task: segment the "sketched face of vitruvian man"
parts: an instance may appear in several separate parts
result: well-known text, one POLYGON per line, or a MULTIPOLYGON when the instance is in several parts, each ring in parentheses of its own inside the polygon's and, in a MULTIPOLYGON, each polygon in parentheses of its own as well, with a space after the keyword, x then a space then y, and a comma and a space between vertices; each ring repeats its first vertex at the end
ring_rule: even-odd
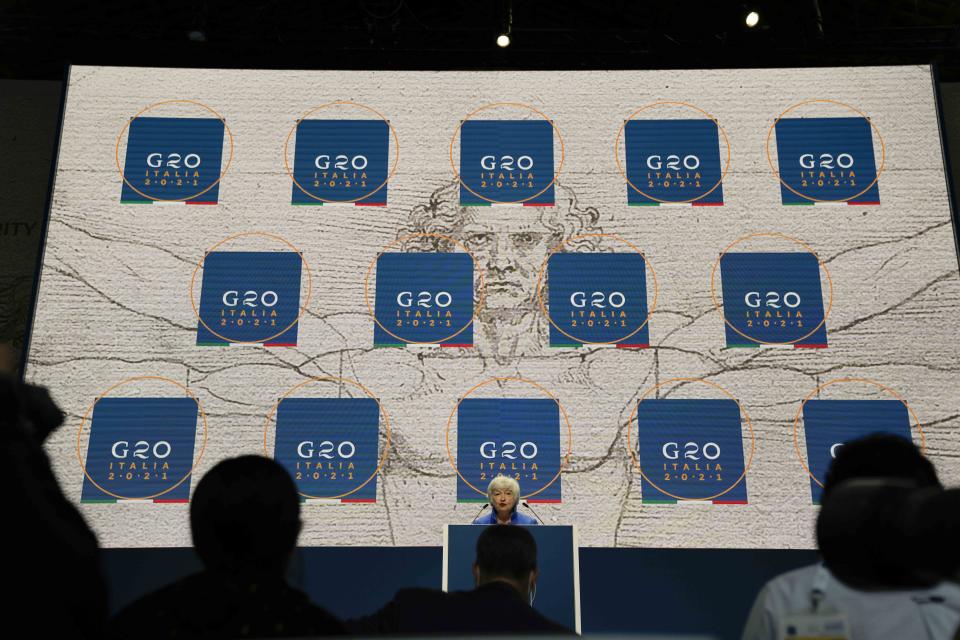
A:
MULTIPOLYGON (((103 546, 190 546, 187 502, 200 477, 219 460, 246 453, 278 456, 299 474, 304 499, 300 545, 440 545, 444 524, 469 522, 480 507, 462 478, 479 487, 488 474, 520 475, 521 490, 547 524, 577 524, 581 545, 708 548, 814 548, 815 488, 827 459, 862 420, 843 420, 846 408, 893 402, 899 431, 924 448, 946 485, 960 483, 960 280, 929 68, 763 69, 734 71, 434 72, 243 71, 72 67, 37 298, 27 356, 26 379, 48 386, 68 417, 45 447, 65 492, 80 508, 103 546), (389 123, 389 198, 378 205, 293 206, 282 144, 302 113, 337 100, 373 107, 389 123), (460 117, 491 101, 525 103, 550 116, 556 128, 554 205, 462 206, 451 155, 460 117), (617 131, 653 101, 696 104, 720 124, 731 148, 721 204, 630 203, 617 131), (121 201, 130 119, 153 103, 210 107, 204 116, 224 122, 224 141, 216 201, 158 206, 121 201), (446 340, 446 346, 375 340, 377 259, 383 253, 470 253, 471 260, 447 260, 457 268, 473 267, 473 313, 469 340, 446 340), (218 320, 245 323, 281 315, 282 289, 232 270, 212 299, 202 291, 205 254, 219 252, 300 253, 299 309, 294 295, 284 312, 297 338, 245 340, 240 333, 219 331, 218 320), (644 337, 624 346, 577 340, 570 313, 595 323, 617 316, 626 296, 646 295, 644 337), (557 340, 540 299, 550 302, 550 278, 537 282, 553 251, 587 256, 581 283, 575 268, 562 271, 569 339, 557 340), (843 133, 778 141, 778 119, 869 118, 854 149, 843 133), (188 397, 198 408, 174 421, 111 418, 110 405, 164 407, 188 397), (879 199, 844 201, 832 181, 871 179, 879 199), (475 414, 461 432, 461 401, 498 408, 488 433, 475 414), (628 264, 646 285, 617 288, 620 272, 600 273, 597 265, 628 264), (784 198, 783 177, 829 195, 784 198), (206 323, 226 338, 200 341, 191 292, 206 323), (527 423, 510 408, 531 404, 558 404, 527 423), (825 321, 808 340, 796 322, 825 321), (814 425, 821 405, 841 408, 814 425), (629 251, 645 260, 602 260, 629 251), (749 269, 774 264, 777 278, 749 269)), ((633 160, 631 181, 688 179, 697 152, 664 136, 633 160)), ((470 290, 463 277, 449 293, 391 280, 412 318, 436 318, 437 306, 470 290)), ((360 145, 321 144, 322 162, 347 167, 350 181, 365 163, 360 145)), ((160 152, 172 179, 199 142, 170 140, 160 152)))
POLYGON ((477 346, 479 351, 502 364, 513 358, 537 353, 547 345, 545 322, 536 300, 538 275, 550 252, 560 246, 565 250, 599 251, 600 214, 596 208, 581 205, 572 189, 556 184, 556 204, 552 206, 520 208, 512 207, 467 207, 459 204, 459 183, 452 183, 433 192, 428 203, 415 206, 400 234, 410 239, 403 243, 404 251, 442 251, 451 250, 449 238, 454 239, 473 254, 484 273, 485 287, 477 325, 480 335, 477 346), (578 237, 567 248, 562 243, 578 237))

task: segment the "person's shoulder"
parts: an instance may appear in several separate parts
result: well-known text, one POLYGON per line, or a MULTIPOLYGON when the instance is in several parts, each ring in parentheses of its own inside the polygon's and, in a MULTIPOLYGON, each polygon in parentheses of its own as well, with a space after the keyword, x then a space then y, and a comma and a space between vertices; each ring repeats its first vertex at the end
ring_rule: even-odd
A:
POLYGON ((924 587, 889 590, 887 594, 907 598, 913 601, 923 600, 934 602, 938 601, 951 609, 960 611, 960 585, 951 581, 942 581, 933 585, 924 587))
MULTIPOLYGON (((446 592, 425 588, 407 588, 397 591, 388 608, 389 612, 381 612, 380 617, 389 619, 380 621, 376 628, 394 633, 503 633, 511 630, 520 633, 572 634, 571 630, 550 620, 532 608, 506 586, 495 584, 490 584, 471 590, 446 592), (494 620, 491 616, 492 611, 499 611, 506 620, 494 620)), ((370 621, 362 621, 361 625, 351 625, 354 631, 370 631, 370 621)))
POLYGON ((201 572, 186 577, 143 596, 124 606, 108 623, 108 636, 117 638, 135 634, 146 628, 157 630, 159 625, 165 625, 173 618, 178 616, 185 603, 195 602, 198 596, 205 591, 205 577, 201 572))
MULTIPOLYGON (((434 589, 423 587, 409 587, 398 590, 395 594, 394 601, 405 600, 432 599, 445 599, 449 594, 441 590, 434 589)), ((455 594, 460 592, 451 592, 455 594)))
POLYGON ((930 588, 931 595, 936 595, 942 597, 947 603, 960 603, 960 584, 950 581, 943 581, 930 588))
POLYGON ((537 520, 531 516, 520 512, 515 513, 515 524, 528 525, 537 525, 539 524, 537 520))
POLYGON ((797 598, 808 598, 818 572, 825 571, 819 563, 799 568, 776 576, 766 583, 763 591, 768 599, 783 601, 792 601, 797 598))
POLYGON ((141 613, 154 612, 170 606, 174 606, 182 601, 191 601, 195 596, 208 590, 209 586, 208 577, 204 572, 189 575, 147 594, 132 602, 122 609, 118 614, 131 613, 141 613))
POLYGON ((797 610, 804 602, 808 603, 820 564, 814 564, 780 574, 769 580, 760 590, 755 598, 742 634, 742 640, 766 640, 776 636, 776 620, 785 612, 797 610))
POLYGON ((575 630, 562 625, 553 621, 538 613, 544 622, 543 631, 544 634, 559 635, 579 635, 575 630))
POLYGON ((391 602, 398 610, 406 614, 410 614, 417 611, 426 610, 433 610, 453 604, 459 600, 458 595, 463 592, 445 592, 441 590, 422 587, 410 587, 397 590, 391 602))
POLYGON ((294 622, 302 615, 302 619, 298 621, 303 627, 303 633, 311 635, 346 635, 348 632, 343 622, 328 610, 312 602, 306 594, 298 591, 295 593, 302 594, 302 599, 293 614, 294 622))
POLYGON ((511 586, 498 582, 491 582, 470 591, 457 593, 470 600, 483 612, 495 610, 500 612, 508 622, 502 622, 510 626, 503 631, 513 631, 517 633, 552 634, 562 635, 575 633, 572 630, 555 622, 532 607, 511 586))

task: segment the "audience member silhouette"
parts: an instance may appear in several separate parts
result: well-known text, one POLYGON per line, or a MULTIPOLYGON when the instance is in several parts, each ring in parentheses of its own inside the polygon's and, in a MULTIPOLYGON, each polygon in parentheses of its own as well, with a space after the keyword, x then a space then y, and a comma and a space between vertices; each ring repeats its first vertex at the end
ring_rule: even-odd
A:
POLYGON ((485 528, 477 540, 473 573, 476 586, 475 590, 446 593, 432 589, 412 588, 399 590, 390 602, 373 615, 347 622, 349 629, 359 635, 464 634, 573 634, 570 630, 546 618, 530 606, 535 595, 538 572, 536 543, 532 535, 522 526, 509 527, 492 525, 485 528))
POLYGON ((6 557, 3 563, 3 577, 8 589, 4 595, 4 630, 8 638, 33 636, 42 628, 43 634, 58 638, 101 638, 107 618, 107 590, 101 571, 97 539, 76 508, 64 495, 52 471, 52 466, 43 448, 43 442, 63 423, 63 416, 45 389, 17 382, 3 376, 0 380, 0 486, 4 487, 6 557))
POLYGON ((956 582, 960 582, 960 499, 960 487, 943 491, 923 489, 912 492, 909 501, 911 548, 915 551, 910 555, 916 559, 916 563, 922 575, 932 575, 956 582))
POLYGON ((214 638, 311 636, 344 634, 345 630, 340 621, 323 609, 312 604, 304 593, 289 587, 284 576, 301 527, 299 498, 295 484, 284 468, 272 460, 257 456, 242 456, 218 462, 198 483, 191 502, 190 519, 194 546, 206 569, 181 580, 133 603, 120 612, 111 622, 111 636, 118 638, 214 638))
POLYGON ((908 543, 913 525, 907 497, 910 492, 942 489, 934 467, 911 442, 891 434, 874 434, 841 446, 825 477, 817 525, 818 543, 824 562, 783 574, 767 583, 757 597, 743 633, 744 640, 773 640, 783 636, 787 628, 816 620, 816 624, 845 625, 848 636, 854 640, 916 639, 949 640, 960 622, 960 585, 942 580, 943 574, 926 572, 908 543))

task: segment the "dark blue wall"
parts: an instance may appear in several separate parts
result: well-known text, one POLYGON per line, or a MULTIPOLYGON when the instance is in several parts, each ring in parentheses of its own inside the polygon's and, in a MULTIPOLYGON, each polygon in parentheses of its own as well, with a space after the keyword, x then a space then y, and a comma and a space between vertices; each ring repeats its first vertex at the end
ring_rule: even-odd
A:
MULTIPOLYGON (((638 549, 582 548, 580 552, 582 626, 584 633, 662 632, 667 633, 710 633, 725 640, 737 638, 757 590, 772 576, 817 561, 814 551, 638 549)), ((290 582, 307 592, 314 601, 345 619, 374 611, 403 586, 441 587, 442 549, 434 547, 379 548, 325 547, 300 549, 291 567, 290 582)), ((175 548, 167 549, 103 549, 106 576, 111 587, 111 604, 114 611, 149 591, 199 569, 199 561, 191 549, 175 548)))

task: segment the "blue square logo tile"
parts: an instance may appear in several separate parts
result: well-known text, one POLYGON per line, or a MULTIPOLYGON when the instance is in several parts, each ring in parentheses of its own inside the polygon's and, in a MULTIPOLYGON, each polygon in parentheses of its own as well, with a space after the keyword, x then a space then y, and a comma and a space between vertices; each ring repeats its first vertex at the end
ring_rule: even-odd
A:
POLYGON ((615 343, 622 346, 649 347, 649 329, 646 293, 646 267, 644 257, 637 253, 570 253, 553 253, 549 260, 547 269, 548 305, 551 321, 550 346, 579 346, 585 343, 615 343))
POLYGON ((380 410, 373 398, 285 398, 278 404, 274 458, 289 471, 304 498, 331 499, 347 502, 376 502, 377 473, 380 456, 378 442, 380 410))
POLYGON ((389 164, 389 125, 384 120, 302 120, 297 124, 294 163, 294 182, 292 188, 292 204, 305 205, 320 205, 326 203, 353 203, 358 205, 383 206, 387 205, 389 164))
POLYGON ((625 126, 625 152, 628 178, 631 184, 627 185, 628 205, 656 205, 662 203, 689 203, 695 205, 723 205, 722 171, 718 127, 711 119, 685 119, 681 120, 629 120, 625 126))
POLYGON ((193 398, 158 398, 101 398, 94 406, 85 465, 86 471, 81 494, 81 502, 112 502, 118 499, 150 499, 156 502, 185 502, 189 500, 199 406, 193 398))
POLYGON ((813 254, 800 252, 790 253, 728 253, 723 254, 720 263, 723 296, 726 342, 728 347, 755 347, 764 344, 793 345, 797 347, 821 348, 827 346, 826 324, 824 320, 824 305, 821 287, 819 262, 813 254))
POLYGON ((224 122, 215 118, 184 118, 138 117, 132 120, 129 126, 124 168, 124 181, 121 193, 121 203, 145 203, 177 201, 193 204, 218 204, 224 136, 224 122))
POLYGON ((199 315, 203 322, 198 322, 197 345, 223 345, 233 343, 250 343, 271 346, 296 346, 297 342, 302 263, 301 255, 293 252, 209 252, 204 259, 199 315))
POLYGON ((488 483, 498 475, 510 476, 519 482, 521 495, 530 502, 561 502, 561 478, 558 474, 561 467, 559 405, 552 399, 480 399, 466 398, 460 404, 458 410, 457 435, 457 464, 458 468, 457 501, 485 502, 488 483))
POLYGON ((553 125, 545 120, 469 120, 462 123, 460 131, 460 203, 466 206, 484 206, 492 204, 523 204, 531 206, 552 206, 554 202, 554 188, 553 125))
POLYGON ((841 118, 783 118, 777 121, 775 128, 782 203, 786 205, 815 204, 819 202, 867 205, 880 205, 880 199, 871 123, 863 117, 845 117, 841 118))
POLYGON ((813 477, 810 481, 812 502, 819 504, 824 480, 828 469, 839 448, 845 443, 874 433, 890 433, 911 441, 910 422, 906 406, 898 400, 817 400, 806 401, 803 408, 803 418, 808 466, 813 477))
POLYGON ((374 346, 403 346, 410 343, 441 344, 445 346, 472 346, 474 302, 473 293, 473 259, 466 253, 383 253, 378 257, 376 271, 374 346))
POLYGON ((745 466, 739 405, 732 399, 683 400, 679 399, 645 399, 638 404, 638 460, 644 475, 641 486, 643 503, 672 503, 680 499, 710 500, 716 504, 747 504, 747 482, 743 475, 745 466))

